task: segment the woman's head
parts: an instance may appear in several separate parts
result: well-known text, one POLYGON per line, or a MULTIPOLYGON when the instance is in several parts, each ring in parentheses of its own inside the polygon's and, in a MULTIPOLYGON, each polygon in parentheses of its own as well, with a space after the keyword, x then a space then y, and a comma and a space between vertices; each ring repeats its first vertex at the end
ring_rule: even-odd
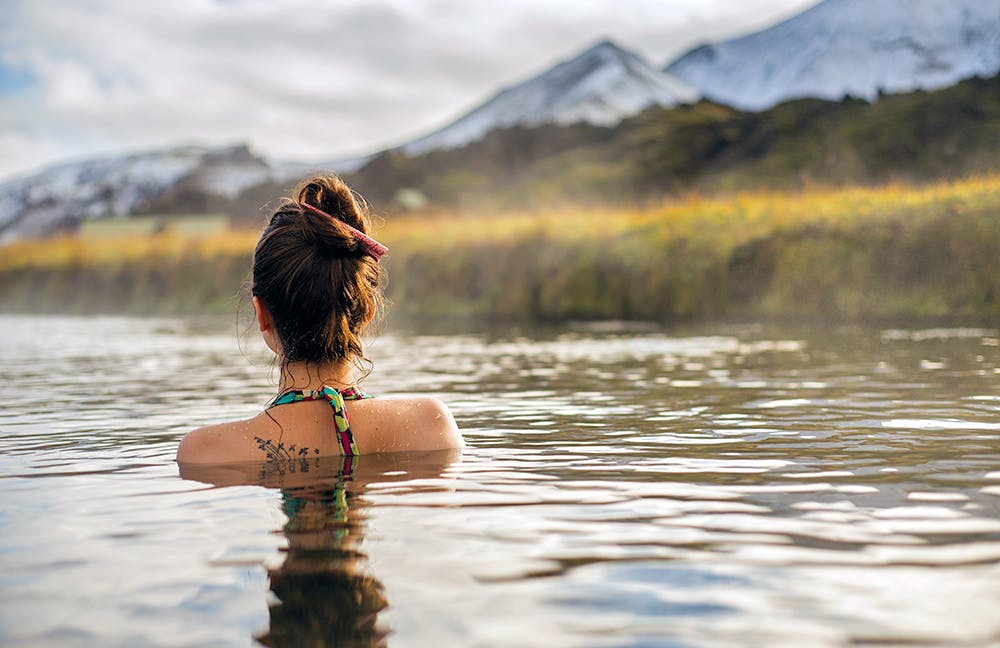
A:
POLYGON ((282 365, 297 362, 321 363, 341 361, 357 361, 363 357, 361 337, 382 306, 381 284, 382 270, 369 248, 351 228, 365 234, 370 226, 366 205, 335 175, 319 175, 302 181, 294 190, 291 199, 281 199, 273 210, 254 252, 251 288, 260 319, 263 306, 262 331, 270 323, 282 365))

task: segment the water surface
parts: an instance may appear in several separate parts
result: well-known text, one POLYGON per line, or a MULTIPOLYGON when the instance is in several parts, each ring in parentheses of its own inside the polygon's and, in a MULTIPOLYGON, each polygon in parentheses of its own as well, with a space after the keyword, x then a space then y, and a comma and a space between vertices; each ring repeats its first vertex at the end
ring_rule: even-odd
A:
POLYGON ((172 458, 179 438, 193 426, 254 414, 275 392, 267 357, 256 343, 241 355, 232 323, 224 320, 0 317, 0 643, 12 645, 296 645, 324 640, 346 645, 745 646, 893 644, 986 646, 1000 641, 1000 340, 997 331, 972 329, 791 331, 750 326, 684 331, 572 329, 537 334, 419 335, 396 331, 370 349, 377 368, 365 385, 377 395, 434 394, 450 403, 470 445, 464 453, 314 460, 264 470, 262 466, 179 471, 172 458))

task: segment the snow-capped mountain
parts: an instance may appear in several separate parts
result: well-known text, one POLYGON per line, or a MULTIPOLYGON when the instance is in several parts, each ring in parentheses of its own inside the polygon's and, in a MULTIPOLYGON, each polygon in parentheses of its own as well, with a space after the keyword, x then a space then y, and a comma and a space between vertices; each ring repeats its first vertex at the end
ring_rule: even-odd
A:
POLYGON ((129 215, 158 197, 184 183, 188 188, 212 195, 232 197, 249 187, 268 180, 272 172, 266 161, 254 155, 244 145, 224 148, 182 147, 168 150, 72 162, 50 167, 32 175, 0 183, 0 243, 22 237, 46 234, 65 228, 71 228, 83 220, 129 215))
POLYGON ((825 0, 810 9, 773 27, 736 39, 695 48, 664 69, 698 89, 706 98, 742 109, 762 110, 785 100, 804 97, 839 99, 847 95, 875 99, 879 92, 893 93, 944 87, 975 75, 990 76, 1000 71, 1000 0, 825 0))
POLYGON ((197 193, 229 199, 237 198, 243 191, 266 182, 289 183, 314 172, 334 170, 341 173, 352 172, 369 160, 367 156, 323 162, 268 161, 250 151, 245 144, 219 148, 185 146, 164 150, 80 160, 47 167, 33 174, 0 182, 0 244, 21 238, 43 235, 75 228, 81 221, 104 218, 126 217, 160 201, 169 203, 179 194, 197 193))
POLYGON ((570 60, 560 63, 530 80, 504 90, 449 125, 401 147, 408 154, 414 155, 441 148, 455 148, 479 139, 492 130, 519 125, 533 126, 546 123, 567 124, 583 121, 598 125, 613 125, 653 104, 668 106, 696 101, 699 93, 671 75, 657 70, 638 56, 608 41, 603 41, 570 60))

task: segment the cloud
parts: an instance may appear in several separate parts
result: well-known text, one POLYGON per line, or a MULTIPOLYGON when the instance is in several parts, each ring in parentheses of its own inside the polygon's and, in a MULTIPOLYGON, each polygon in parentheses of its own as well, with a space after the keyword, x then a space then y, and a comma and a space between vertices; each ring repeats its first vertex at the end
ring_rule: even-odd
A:
POLYGON ((174 0, 168 3, 124 0, 79 0, 53 7, 30 0, 7 0, 8 14, 0 30, 0 141, 10 145, 0 160, 0 175, 20 171, 63 157, 164 146, 195 141, 214 145, 246 140, 264 154, 292 159, 329 158, 397 144, 437 127, 503 87, 535 74, 603 37, 611 37, 660 64, 698 42, 721 38, 801 10, 816 0, 565 0, 496 2, 444 0, 330 0, 174 0))

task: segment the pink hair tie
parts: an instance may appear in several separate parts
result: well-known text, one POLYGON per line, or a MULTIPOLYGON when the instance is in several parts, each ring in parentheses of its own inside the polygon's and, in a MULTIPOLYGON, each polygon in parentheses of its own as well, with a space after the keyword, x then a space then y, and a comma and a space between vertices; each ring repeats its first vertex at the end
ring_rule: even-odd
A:
POLYGON ((362 247, 367 255, 371 256, 376 262, 388 251, 387 247, 349 224, 339 219, 335 219, 325 212, 307 203, 302 203, 301 206, 316 214, 336 221, 341 225, 349 230, 354 238, 362 247))

